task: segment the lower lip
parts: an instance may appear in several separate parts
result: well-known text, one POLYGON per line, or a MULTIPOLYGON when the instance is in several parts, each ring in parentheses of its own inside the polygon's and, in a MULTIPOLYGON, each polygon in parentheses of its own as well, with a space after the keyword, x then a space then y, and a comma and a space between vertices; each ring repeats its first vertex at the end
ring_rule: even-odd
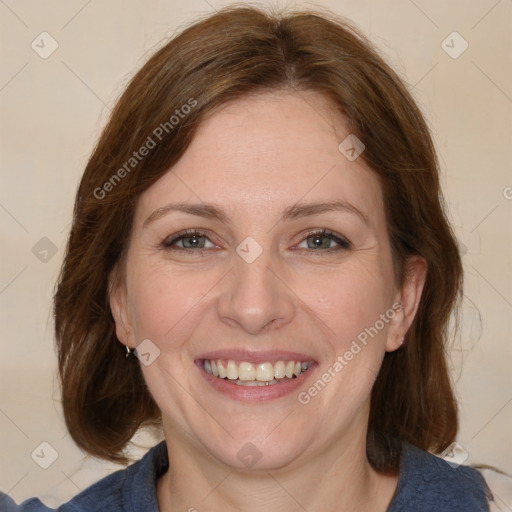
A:
POLYGON ((226 395, 236 400, 247 401, 267 401, 283 397, 292 393, 302 386, 308 378, 313 372, 317 365, 315 362, 309 367, 307 371, 293 379, 266 386, 241 386, 220 378, 215 377, 204 370, 204 363, 201 359, 195 362, 206 381, 217 391, 226 395))

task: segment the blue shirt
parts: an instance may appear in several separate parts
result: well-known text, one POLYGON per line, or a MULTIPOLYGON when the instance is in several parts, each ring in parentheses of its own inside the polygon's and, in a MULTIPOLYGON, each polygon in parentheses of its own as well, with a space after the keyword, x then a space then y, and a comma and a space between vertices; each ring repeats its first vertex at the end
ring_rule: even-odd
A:
MULTIPOLYGON (((489 506, 487 501, 488 489, 484 479, 477 470, 463 466, 453 467, 442 459, 404 442, 400 465, 400 474, 396 492, 386 512, 489 512, 489 506)), ((74 498, 57 509, 49 509, 37 498, 29 499, 18 505, 6 495, 0 492, 0 512, 49 512, 55 510, 62 512, 158 512, 156 493, 156 480, 168 469, 168 459, 165 440, 154 447, 141 459, 125 469, 115 472, 89 487, 74 498)))

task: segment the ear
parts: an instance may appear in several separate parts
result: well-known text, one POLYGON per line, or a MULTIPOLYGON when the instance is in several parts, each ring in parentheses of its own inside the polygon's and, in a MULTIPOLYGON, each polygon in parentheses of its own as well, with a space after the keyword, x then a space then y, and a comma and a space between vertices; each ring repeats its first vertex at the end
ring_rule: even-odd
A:
POLYGON ((124 280, 118 278, 118 270, 116 267, 111 273, 109 277, 109 299, 110 307, 115 324, 117 338, 122 344, 134 349, 135 345, 133 335, 133 328, 131 324, 128 309, 127 292, 124 280))
POLYGON ((397 349, 405 342, 404 338, 413 321, 418 309, 427 274, 428 266, 427 261, 421 256, 415 255, 409 257, 406 262, 406 275, 404 283, 402 287, 397 293, 393 304, 393 308, 396 312, 395 316, 390 320, 387 336, 386 347, 386 352, 391 352, 397 349))

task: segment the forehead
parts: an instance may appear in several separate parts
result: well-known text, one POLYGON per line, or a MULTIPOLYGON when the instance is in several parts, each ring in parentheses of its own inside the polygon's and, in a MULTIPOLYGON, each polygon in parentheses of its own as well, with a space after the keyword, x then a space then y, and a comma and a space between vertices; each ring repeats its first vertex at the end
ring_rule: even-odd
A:
POLYGON ((140 196, 136 217, 147 216, 154 209, 173 201, 208 202, 218 203, 235 216, 244 211, 257 210, 262 215, 269 215, 297 202, 313 202, 342 200, 351 202, 367 213, 371 223, 377 223, 383 212, 380 186, 376 174, 359 158, 351 162, 339 149, 340 143, 350 135, 342 116, 327 99, 312 91, 274 91, 256 94, 222 105, 203 121, 188 149, 170 171, 140 196))

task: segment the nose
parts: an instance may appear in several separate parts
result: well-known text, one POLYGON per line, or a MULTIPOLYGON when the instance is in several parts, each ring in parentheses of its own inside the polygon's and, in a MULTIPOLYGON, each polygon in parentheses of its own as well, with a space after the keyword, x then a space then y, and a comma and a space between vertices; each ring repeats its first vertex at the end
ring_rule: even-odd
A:
POLYGON ((264 250, 260 256, 250 264, 236 254, 233 257, 233 268, 225 279, 223 291, 218 300, 218 314, 220 319, 232 327, 238 327, 244 329, 247 333, 255 335, 269 329, 276 329, 291 322, 295 313, 295 304, 293 291, 285 284, 284 273, 277 261, 273 261, 268 251, 264 250))

